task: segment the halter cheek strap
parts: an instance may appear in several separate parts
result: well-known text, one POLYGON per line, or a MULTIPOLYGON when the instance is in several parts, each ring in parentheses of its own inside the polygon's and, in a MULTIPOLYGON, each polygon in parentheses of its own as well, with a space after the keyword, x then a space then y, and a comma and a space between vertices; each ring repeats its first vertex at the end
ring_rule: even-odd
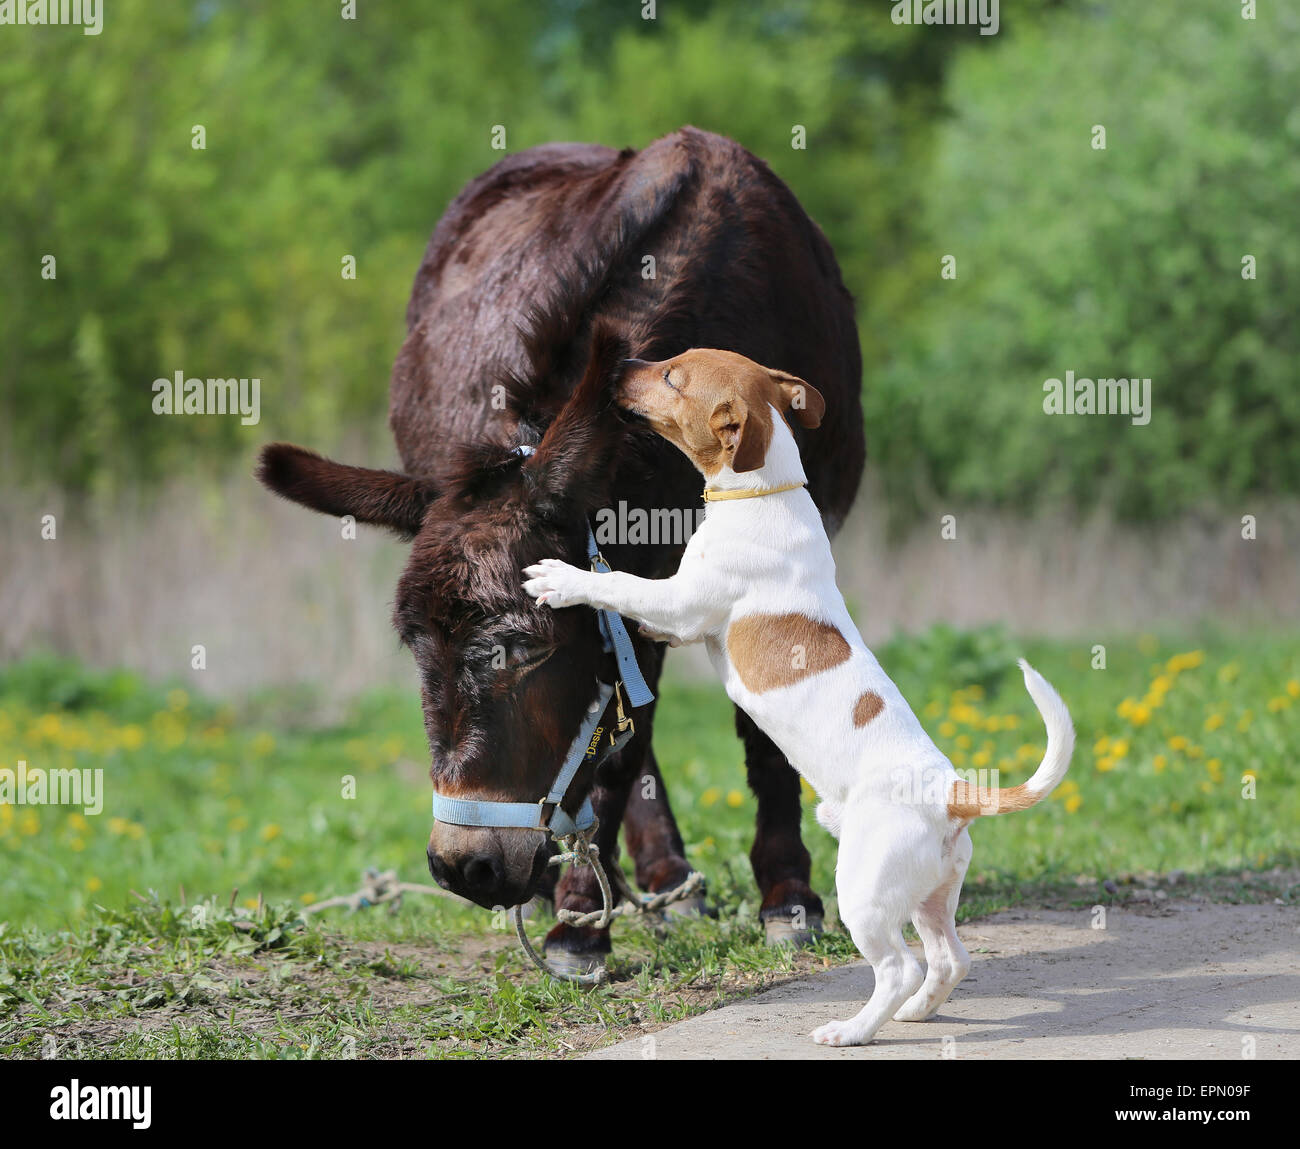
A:
MULTIPOLYGON (((571 816, 560 806, 581 765, 590 760, 598 762, 621 747, 635 733, 634 721, 623 712, 623 691, 632 707, 642 706, 655 699, 636 661, 635 651, 621 616, 615 611, 599 610, 597 616, 604 649, 615 654, 619 677, 614 684, 598 682, 598 690, 546 796, 536 804, 445 797, 434 791, 431 811, 438 822, 467 826, 548 830, 557 839, 590 829, 597 822, 589 798, 585 798, 575 817, 571 816), (612 698, 617 700, 617 719, 606 749, 601 753, 601 743, 607 729, 600 724, 612 698)), ((610 574, 611 568, 600 553, 589 523, 587 527, 587 549, 592 571, 610 574)))

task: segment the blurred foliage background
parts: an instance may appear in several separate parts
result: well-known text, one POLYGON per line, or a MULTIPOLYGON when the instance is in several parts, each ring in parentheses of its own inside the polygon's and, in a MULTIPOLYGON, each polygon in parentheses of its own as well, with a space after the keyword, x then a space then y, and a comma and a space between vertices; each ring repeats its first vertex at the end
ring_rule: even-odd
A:
POLYGON ((734 137, 771 163, 829 235, 860 308, 869 448, 892 508, 903 511, 947 497, 1018 508, 1043 498, 1147 520, 1248 493, 1284 493, 1300 486, 1298 205, 1300 201, 1300 9, 1264 3, 1252 22, 1230 1, 1002 0, 1000 31, 893 25, 888 0, 660 0, 654 21, 641 19, 641 0, 358 1, 356 20, 342 20, 339 3, 114 0, 97 38, 70 27, 0 29, 0 348, 0 441, 21 476, 92 494, 187 473, 212 478, 246 467, 255 445, 281 435, 328 450, 348 427, 380 463, 392 455, 385 428, 387 375, 402 336, 406 295, 431 228, 463 183, 502 157, 490 144, 493 125, 505 125, 509 152, 560 138, 639 146, 687 122, 734 137), (1154 416, 1145 428, 1121 419, 1043 419, 1042 382, 1070 370, 1082 376, 1151 376, 1154 416), (175 373, 261 378, 263 423, 153 416, 151 383, 175 373), (956 256, 957 279, 940 278, 943 256, 956 256), (807 149, 791 148, 793 125, 807 128, 807 149), (1094 124, 1106 126, 1107 150, 1091 147, 1094 124), (357 279, 341 278, 343 256, 357 257, 357 279), (1257 258, 1257 280, 1241 278, 1245 254, 1257 258), (41 278, 42 257, 53 254, 58 278, 41 278), (190 146, 195 124, 206 130, 205 150, 190 146))

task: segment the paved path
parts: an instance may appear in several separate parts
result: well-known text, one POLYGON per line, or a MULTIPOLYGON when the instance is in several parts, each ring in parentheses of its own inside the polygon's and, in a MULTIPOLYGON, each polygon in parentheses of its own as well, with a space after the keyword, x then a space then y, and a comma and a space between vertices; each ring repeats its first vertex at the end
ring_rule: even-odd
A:
POLYGON ((807 1036, 817 1025, 858 1012, 873 978, 863 962, 781 985, 755 997, 589 1054, 593 1059, 934 1059, 945 1055, 973 1059, 1239 1059, 1251 1039, 1257 1059, 1300 1058, 1300 913, 1293 906, 1174 903, 1107 910, 1106 929, 1092 929, 1090 912, 1007 912, 958 927, 973 960, 972 971, 937 1016, 924 1023, 888 1022, 870 1046, 842 1050, 818 1046, 807 1036))

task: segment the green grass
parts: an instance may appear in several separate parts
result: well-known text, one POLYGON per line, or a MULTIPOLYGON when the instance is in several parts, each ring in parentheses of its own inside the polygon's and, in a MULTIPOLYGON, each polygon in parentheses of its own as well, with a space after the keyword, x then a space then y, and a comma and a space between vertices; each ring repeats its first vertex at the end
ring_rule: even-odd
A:
MULTIPOLYGON (((764 950, 748 860, 754 813, 728 703, 717 688, 670 682, 664 688, 655 744, 692 863, 707 874, 720 917, 681 926, 662 938, 636 922, 616 925, 613 983, 591 992, 549 982, 527 967, 504 922, 449 900, 411 897, 397 913, 332 911, 303 921, 303 904, 356 889, 361 871, 371 864, 421 882, 429 815, 426 749, 415 691, 365 697, 336 727, 307 729, 294 721, 302 696, 284 691, 240 713, 178 687, 154 687, 127 673, 96 673, 56 659, 30 659, 0 671, 0 767, 104 769, 104 811, 90 817, 69 806, 0 806, 0 1052, 37 1057, 51 1038, 57 1052, 103 1057, 525 1056, 580 1048, 644 1031, 785 977, 854 956, 848 938, 834 930, 809 954, 764 950)), ((1003 785, 1027 778, 1043 749, 1044 733, 1013 662, 1023 652, 1055 684, 1071 708, 1080 738, 1069 778, 1051 799, 1030 813, 981 822, 962 917, 1020 903, 1083 905, 1111 899, 1102 881, 1181 868, 1211 897, 1294 899, 1294 888, 1261 872, 1294 863, 1300 812, 1300 654, 1293 638, 1204 636, 1171 644, 1151 637, 1106 644, 1107 669, 1094 669, 1088 644, 1014 643, 995 631, 961 633, 938 629, 877 651, 932 735, 958 766, 1000 770, 1003 785)), ((832 895, 835 845, 809 817, 804 820, 817 889, 832 895)))

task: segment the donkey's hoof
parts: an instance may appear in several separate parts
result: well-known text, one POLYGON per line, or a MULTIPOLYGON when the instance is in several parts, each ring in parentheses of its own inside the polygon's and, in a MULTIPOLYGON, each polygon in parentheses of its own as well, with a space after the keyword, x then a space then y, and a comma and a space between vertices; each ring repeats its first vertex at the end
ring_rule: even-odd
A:
POLYGON ((803 918, 802 925, 796 926, 794 918, 776 916, 767 918, 764 922, 766 943, 767 947, 792 946, 798 948, 804 948, 812 945, 824 933, 823 918, 819 915, 808 915, 803 918))
POLYGON ((555 948, 546 950, 544 954, 545 960, 551 972, 558 976, 586 976, 605 969, 606 955, 599 952, 576 953, 571 951, 555 948))
POLYGON ((704 895, 697 895, 667 905, 663 910, 663 914, 666 924, 671 926, 675 921, 700 918, 708 916, 704 895))

